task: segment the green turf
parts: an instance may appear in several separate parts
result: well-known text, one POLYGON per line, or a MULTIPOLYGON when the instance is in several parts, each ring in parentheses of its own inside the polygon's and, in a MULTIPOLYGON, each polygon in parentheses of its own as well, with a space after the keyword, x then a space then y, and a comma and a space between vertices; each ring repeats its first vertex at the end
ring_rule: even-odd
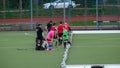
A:
POLYGON ((35 46, 35 32, 27 32, 23 31, 25 32, 0 32, 0 68, 60 68, 60 64, 62 60, 62 57, 64 50, 62 47, 56 48, 54 48, 54 52, 50 53, 46 51, 36 51, 34 50, 35 46), (29 33, 31 35, 25 35, 25 33, 29 33))
POLYGON ((71 48, 68 57, 69 55, 67 62, 67 64, 120 64, 120 34, 80 34, 78 35, 74 35, 73 38, 73 47, 71 48))
MULTIPOLYGON (((19 31, 17 32, 0 32, 0 68, 60 68, 60 64, 62 60, 62 57, 64 50, 62 47, 57 48, 53 48, 55 49, 54 52, 50 53, 46 51, 36 51, 34 50, 35 46, 35 32, 23 31, 24 32, 19 31), (27 33, 30 35, 25 35, 25 33, 27 33)), ((70 50, 69 56, 68 57, 67 64, 90 64, 97 63, 104 64, 102 63, 109 64, 107 63, 114 64, 120 64, 120 53, 119 55, 120 49, 120 34, 94 34, 89 35, 85 34, 86 35, 81 34, 79 35, 74 35, 73 38, 73 46, 70 50)))

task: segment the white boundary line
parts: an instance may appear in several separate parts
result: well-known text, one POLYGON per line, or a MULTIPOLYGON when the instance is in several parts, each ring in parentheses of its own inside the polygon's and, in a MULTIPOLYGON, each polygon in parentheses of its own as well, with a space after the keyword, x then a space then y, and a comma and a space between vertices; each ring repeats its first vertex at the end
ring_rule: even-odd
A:
POLYGON ((29 36, 35 36, 32 34, 28 33, 24 33, 24 35, 29 36))
POLYGON ((91 30, 89 31, 72 31, 73 34, 100 34, 113 33, 120 33, 120 30, 91 30))
POLYGON ((105 68, 120 68, 120 64, 85 64, 87 65, 83 64, 85 65, 67 65, 66 68, 91 68, 93 66, 103 66, 105 68))
MULTIPOLYGON (((120 68, 120 64, 95 64, 85 65, 87 64, 81 65, 66 65, 67 56, 69 51, 70 46, 68 46, 65 51, 63 57, 61 64, 61 68, 91 68, 91 66, 96 65, 101 65, 105 67, 106 68, 120 68)), ((120 30, 91 30, 89 31, 72 31, 71 35, 70 39, 71 37, 71 42, 72 40, 72 35, 75 34, 100 34, 113 33, 120 33, 120 30)))

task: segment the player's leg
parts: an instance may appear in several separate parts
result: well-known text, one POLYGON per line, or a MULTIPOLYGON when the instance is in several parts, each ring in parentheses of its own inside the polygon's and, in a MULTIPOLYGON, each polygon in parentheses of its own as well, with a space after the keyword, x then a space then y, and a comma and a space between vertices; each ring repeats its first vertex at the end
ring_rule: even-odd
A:
POLYGON ((61 35, 60 40, 60 45, 62 45, 62 40, 63 40, 61 35))
POLYGON ((60 46, 60 33, 58 33, 58 42, 60 46))
POLYGON ((55 35, 53 39, 53 44, 56 48, 58 44, 58 39, 56 38, 58 38, 56 34, 55 35))
POLYGON ((71 45, 69 46, 72 46, 72 44, 68 39, 67 43, 71 45))
POLYGON ((39 50, 40 50, 40 40, 38 39, 36 39, 36 48, 34 49, 39 50))
POLYGON ((64 49, 66 49, 67 41, 68 40, 64 40, 64 49))
POLYGON ((55 47, 57 47, 58 43, 58 39, 56 38, 55 37, 54 42, 55 47))
POLYGON ((63 45, 62 44, 63 37, 62 39, 63 34, 61 32, 59 35, 59 41, 58 39, 59 45, 63 45))
POLYGON ((47 41, 45 40, 43 40, 42 47, 46 49, 47 49, 48 45, 47 41))
POLYGON ((48 43, 48 51, 51 52, 52 52, 53 48, 52 41, 51 39, 47 39, 48 43))

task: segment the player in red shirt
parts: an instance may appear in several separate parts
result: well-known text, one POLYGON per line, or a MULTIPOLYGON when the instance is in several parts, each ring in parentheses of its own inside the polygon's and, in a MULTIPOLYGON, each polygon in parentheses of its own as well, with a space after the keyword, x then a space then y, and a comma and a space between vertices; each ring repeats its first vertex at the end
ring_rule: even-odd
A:
POLYGON ((54 22, 51 27, 51 29, 56 30, 56 27, 54 22))
POLYGON ((62 21, 61 21, 57 28, 58 32, 58 40, 60 46, 62 43, 63 30, 63 26, 62 21))
POLYGON ((57 24, 55 23, 54 22, 51 28, 51 29, 55 31, 54 39, 53 39, 55 43, 53 44, 57 47, 58 42, 57 37, 57 30, 55 25, 57 24))
POLYGON ((70 24, 66 23, 63 25, 68 32, 71 30, 69 25, 70 24))

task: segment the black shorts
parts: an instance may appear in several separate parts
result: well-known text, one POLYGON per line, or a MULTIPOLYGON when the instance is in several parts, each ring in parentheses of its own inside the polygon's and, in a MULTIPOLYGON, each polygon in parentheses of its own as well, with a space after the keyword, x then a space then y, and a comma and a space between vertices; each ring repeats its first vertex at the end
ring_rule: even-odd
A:
POLYGON ((58 37, 62 37, 63 35, 63 33, 58 33, 58 37))
POLYGON ((57 39, 57 36, 54 36, 54 39, 57 39))

